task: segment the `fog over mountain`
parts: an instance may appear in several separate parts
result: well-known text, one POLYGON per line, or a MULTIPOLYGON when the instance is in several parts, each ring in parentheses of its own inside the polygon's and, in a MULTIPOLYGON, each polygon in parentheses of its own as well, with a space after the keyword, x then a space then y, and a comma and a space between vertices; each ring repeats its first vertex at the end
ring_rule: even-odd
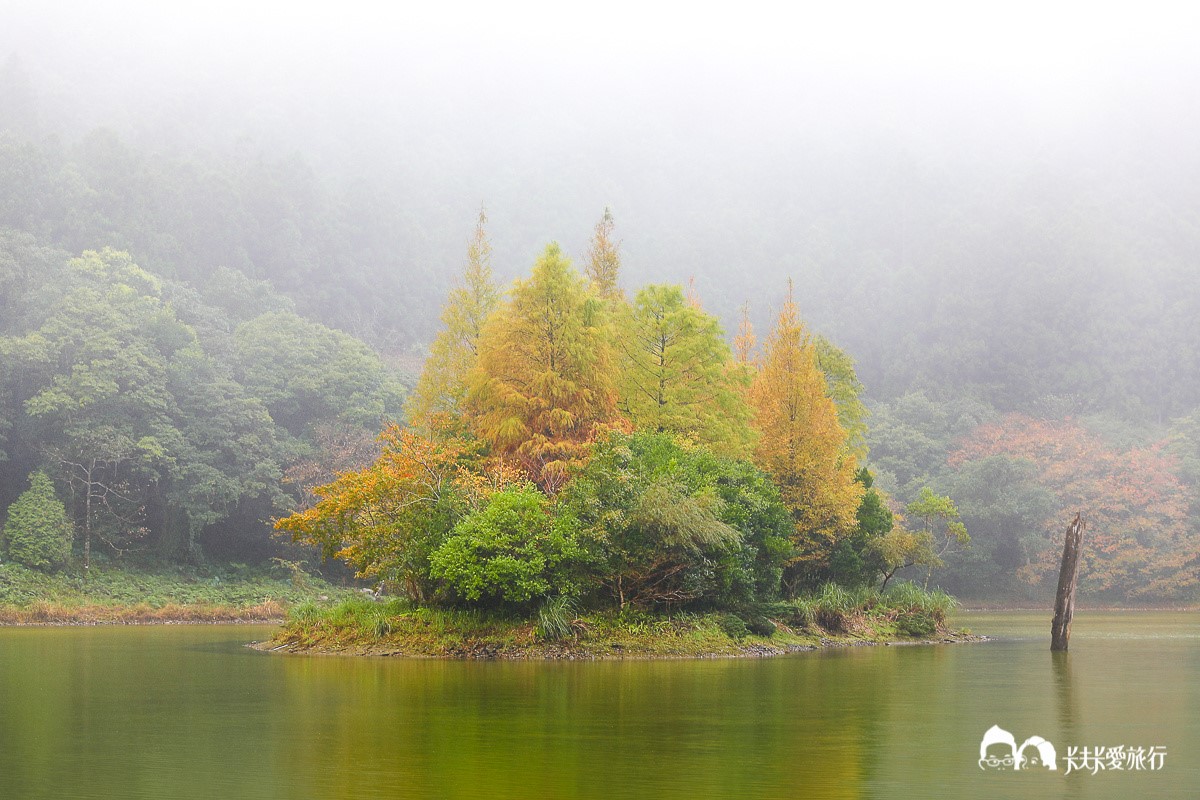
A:
POLYGON ((732 337, 742 304, 764 334, 792 278, 804 320, 854 358, 874 414, 872 448, 883 485, 905 498, 926 480, 950 488, 946 455, 979 423, 1012 412, 1053 420, 1080 418, 1114 447, 1170 441, 1188 465, 1188 419, 1200 405, 1200 150, 1200 54, 1192 42, 1200 11, 1163 3, 1120 11, 1087 4, 861 4, 782 11, 763 3, 709 12, 617 3, 583 9, 552 3, 376 8, 372 3, 4 3, 0 17, 0 225, 71 255, 106 246, 128 251, 143 268, 216 298, 235 273, 267 282, 303 316, 351 333, 412 372, 438 329, 438 310, 460 269, 480 206, 486 209, 496 275, 504 282, 524 274, 550 240, 580 263, 605 207, 615 215, 624 286, 689 282, 732 337))

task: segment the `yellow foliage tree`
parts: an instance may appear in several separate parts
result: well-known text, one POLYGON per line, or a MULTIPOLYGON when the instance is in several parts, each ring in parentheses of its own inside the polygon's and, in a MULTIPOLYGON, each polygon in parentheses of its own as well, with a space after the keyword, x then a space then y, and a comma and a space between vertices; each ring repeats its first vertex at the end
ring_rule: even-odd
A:
POLYGON ((606 207, 602 218, 596 226, 589 252, 589 258, 585 270, 590 286, 604 300, 624 300, 624 294, 618 283, 620 267, 619 242, 615 242, 612 237, 614 226, 614 221, 610 210, 606 207))
POLYGON ((745 303, 740 309, 740 316, 738 333, 733 342, 733 348, 735 359, 738 364, 749 364, 754 361, 757 344, 757 339, 754 328, 749 316, 749 304, 745 303))
POLYGON ((460 416, 467 389, 467 378, 477 359, 479 338, 487 319, 498 305, 500 294, 494 282, 490 264, 491 248, 485 232, 486 214, 481 209, 473 237, 468 247, 466 267, 460 285, 452 290, 441 316, 444 327, 433 343, 422 374, 407 405, 407 417, 412 424, 428 428, 435 415, 460 416))
POLYGON ((428 557, 454 523, 454 485, 473 455, 470 442, 441 432, 423 433, 390 425, 381 435, 382 452, 374 463, 365 468, 340 474, 333 482, 312 490, 318 500, 313 506, 276 521, 275 529, 291 534, 293 540, 320 547, 326 557, 338 557, 356 569, 359 577, 393 582, 414 599, 425 600, 432 586, 428 581, 428 557))
POLYGON ((587 286, 557 245, 552 243, 538 260, 529 279, 516 282, 509 298, 488 322, 479 341, 479 358, 469 377, 467 405, 473 427, 479 436, 491 444, 494 455, 514 458, 543 489, 553 493, 566 482, 570 468, 584 460, 588 444, 611 425, 622 425, 616 406, 615 360, 602 302, 587 286))
POLYGON ((856 463, 817 361, 815 343, 800 320, 789 283, 789 292, 774 329, 764 343, 759 368, 749 389, 754 426, 760 433, 755 455, 756 464, 773 477, 795 522, 794 555, 785 578, 785 585, 792 590, 808 569, 825 564, 839 539, 854 529, 864 487, 855 480, 856 463))

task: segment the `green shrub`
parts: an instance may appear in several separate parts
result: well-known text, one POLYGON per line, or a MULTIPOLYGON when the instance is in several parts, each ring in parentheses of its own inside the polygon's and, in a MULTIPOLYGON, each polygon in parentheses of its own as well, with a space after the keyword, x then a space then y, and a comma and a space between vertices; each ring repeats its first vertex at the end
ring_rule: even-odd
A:
POLYGON ((56 498, 51 480, 45 473, 38 471, 29 476, 30 488, 19 496, 8 509, 8 518, 3 531, 10 559, 27 566, 43 570, 55 568, 65 563, 70 554, 73 537, 73 526, 62 502, 56 498))
POLYGON ((750 634, 750 630, 745 621, 736 615, 732 614, 722 614, 717 619, 717 623, 722 632, 731 638, 739 640, 744 638, 750 634))
POLYGON ((777 626, 769 619, 759 614, 752 614, 742 617, 750 633, 758 636, 769 637, 774 635, 777 630, 777 626))
POLYGON ((569 515, 551 516, 546 498, 533 486, 497 492, 484 507, 463 519, 430 558, 432 577, 443 579, 466 601, 494 599, 511 604, 520 604, 552 593, 573 594, 583 554, 577 540, 577 522, 569 515))
POLYGON ((903 615, 897 619, 896 627, 899 632, 908 636, 925 636, 933 634, 937 630, 938 624, 931 613, 922 611, 915 611, 903 615))

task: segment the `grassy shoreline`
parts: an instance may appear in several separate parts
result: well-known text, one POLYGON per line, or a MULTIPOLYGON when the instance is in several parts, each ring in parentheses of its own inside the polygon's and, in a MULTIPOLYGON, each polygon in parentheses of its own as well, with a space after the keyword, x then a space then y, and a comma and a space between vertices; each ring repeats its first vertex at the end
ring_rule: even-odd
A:
POLYGON ((944 595, 931 595, 914 588, 886 594, 828 587, 817 597, 763 606, 752 611, 664 614, 613 610, 578 613, 571 609, 552 609, 527 618, 485 611, 420 607, 398 599, 373 602, 359 597, 330 606, 303 605, 293 609, 282 629, 272 639, 254 645, 257 649, 281 653, 462 659, 569 660, 767 656, 838 646, 976 642, 986 638, 950 628, 945 617, 954 601, 944 595))
POLYGON ((304 603, 338 601, 351 596, 354 591, 336 587, 312 575, 238 566, 207 570, 157 570, 126 566, 94 565, 86 578, 79 572, 44 573, 10 563, 0 564, 0 626, 261 623, 280 623, 287 617, 288 609, 304 603))
POLYGON ((128 625, 239 624, 278 624, 286 620, 287 610, 283 604, 273 601, 267 601, 256 605, 242 606, 200 604, 167 604, 158 608, 147 604, 123 605, 62 605, 40 602, 25 607, 13 606, 0 606, 0 626, 17 627, 60 626, 128 625))

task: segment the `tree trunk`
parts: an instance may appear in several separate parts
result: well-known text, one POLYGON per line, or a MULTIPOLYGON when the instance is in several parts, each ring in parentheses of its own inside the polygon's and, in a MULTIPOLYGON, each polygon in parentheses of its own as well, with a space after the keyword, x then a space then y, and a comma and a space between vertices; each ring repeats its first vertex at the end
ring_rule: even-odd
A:
POLYGON ((90 565, 91 543, 92 534, 91 530, 92 514, 91 510, 92 496, 92 487, 90 481, 86 487, 85 502, 84 527, 83 561, 84 581, 86 584, 90 571, 90 565))
POLYGON ((1051 651, 1067 651, 1073 614, 1083 530, 1085 526, 1080 513, 1077 513, 1066 534, 1055 603, 1055 613, 1052 625, 1051 651))
POLYGON ((883 581, 880 587, 880 592, 883 592, 885 590, 888 583, 898 569, 897 568, 885 573, 883 581))

